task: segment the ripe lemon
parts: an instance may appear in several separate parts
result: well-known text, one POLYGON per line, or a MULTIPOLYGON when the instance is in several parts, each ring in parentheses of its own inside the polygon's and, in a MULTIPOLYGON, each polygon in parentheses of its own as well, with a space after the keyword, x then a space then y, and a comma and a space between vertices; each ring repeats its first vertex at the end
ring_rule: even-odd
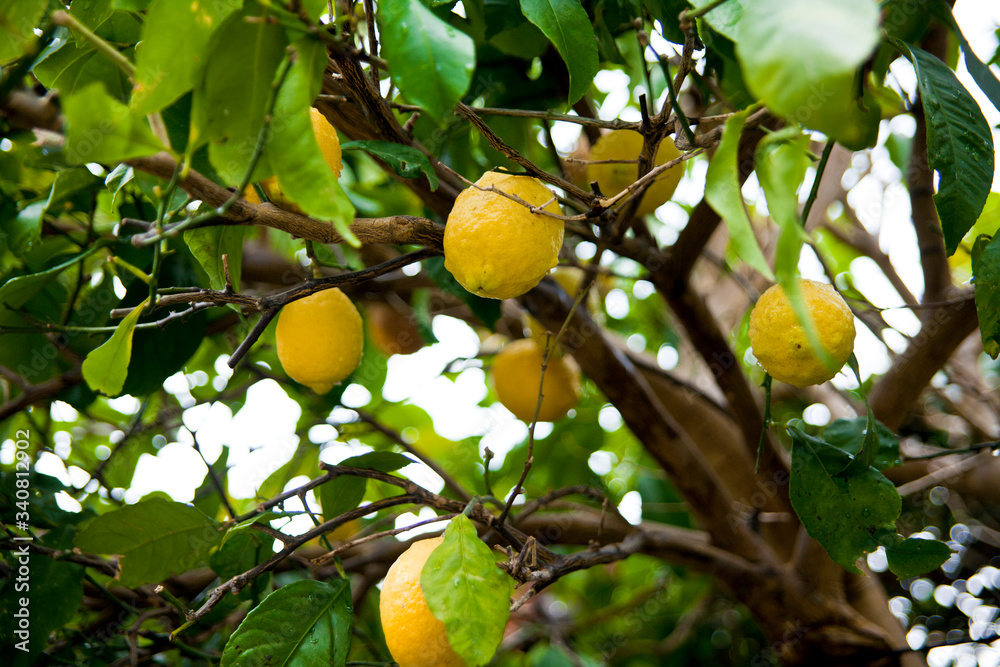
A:
MULTIPOLYGON (((592 148, 590 160, 637 160, 642 150, 643 140, 642 135, 631 130, 615 130, 599 138, 592 148)), ((588 177, 590 181, 597 181, 604 196, 616 195, 638 179, 638 163, 612 163, 610 164, 588 164, 588 177)), ((636 211, 636 215, 642 216, 652 212, 671 198, 683 174, 682 165, 676 165, 658 176, 647 189, 636 211)), ((681 155, 670 137, 663 137, 656 154, 655 165, 660 165, 677 158, 681 155)))
MULTIPOLYGON (((460 193, 448 218, 443 241, 446 267, 465 289, 480 296, 503 299, 520 296, 536 285, 556 263, 563 240, 564 224, 561 220, 533 213, 525 206, 500 194, 471 187, 460 193)), ((492 186, 538 207, 552 201, 543 209, 559 215, 560 210, 550 191, 534 178, 487 171, 475 184, 482 187, 492 186)))
MULTIPOLYGON (((314 135, 324 158, 331 171, 339 178, 342 170, 342 154, 338 136, 336 131, 321 112, 311 106, 310 113, 314 135)), ((301 208, 286 197, 276 176, 272 176, 260 181, 260 185, 270 201, 279 207, 299 213, 304 214, 301 208)), ((244 198, 251 203, 260 205, 261 201, 252 185, 248 185, 244 192, 244 198)))
POLYGON ((826 366, 809 343, 805 332, 780 285, 774 285, 762 294, 751 314, 749 332, 753 352, 759 363, 773 378, 800 387, 826 382, 834 377, 852 354, 856 332, 853 315, 843 298, 831 285, 810 280, 801 280, 800 284, 806 305, 812 317, 822 345, 836 363, 836 368, 826 366))
POLYGON ((363 345, 363 326, 360 314, 348 297, 339 288, 331 288, 290 303, 282 308, 276 328, 277 353, 282 366, 289 377, 321 394, 327 393, 338 383, 350 375, 360 362, 363 345))
POLYGON ((551 356, 543 381, 541 377, 541 368, 545 352, 544 345, 532 339, 520 339, 507 344, 495 357, 492 370, 494 387, 501 403, 521 421, 530 422, 534 419, 540 382, 542 382, 542 402, 538 412, 538 421, 556 421, 564 417, 578 402, 580 393, 579 369, 570 357, 551 356))
POLYGON ((419 541, 410 546, 389 569, 381 589, 380 604, 381 622, 387 645, 393 658, 400 667, 465 667, 466 663, 452 648, 448 641, 445 624, 434 616, 426 602, 420 583, 421 572, 428 557, 443 541, 443 536, 419 541))

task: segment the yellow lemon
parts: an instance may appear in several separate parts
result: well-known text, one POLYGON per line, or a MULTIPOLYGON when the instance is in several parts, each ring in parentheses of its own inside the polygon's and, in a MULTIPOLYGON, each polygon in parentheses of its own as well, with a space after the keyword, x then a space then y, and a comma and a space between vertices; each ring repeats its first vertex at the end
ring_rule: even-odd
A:
POLYGON ((543 398, 538 413, 538 421, 556 421, 562 418, 577 404, 580 394, 580 384, 579 369, 570 357, 562 357, 555 354, 551 355, 543 381, 541 375, 541 368, 545 352, 544 345, 532 339, 520 339, 507 344, 495 357, 492 370, 494 388, 501 403, 520 420, 530 422, 534 419, 538 398, 539 386, 541 381, 543 398))
MULTIPOLYGON (((590 159, 597 161, 604 160, 638 160, 643 143, 642 135, 631 130, 615 130, 603 136, 596 142, 591 151, 590 159)), ((590 181, 597 181, 604 196, 616 195, 638 179, 638 163, 612 163, 610 164, 588 164, 588 177, 590 181)), ((659 175, 647 189, 636 211, 636 215, 641 216, 652 212, 672 197, 683 173, 683 167, 678 164, 659 175)), ((655 165, 660 165, 680 157, 680 153, 670 137, 663 137, 656 154, 655 165)))
POLYGON ((427 558, 443 541, 442 537, 416 541, 391 566, 385 578, 380 594, 380 610, 381 622, 387 645, 393 658, 400 667, 465 667, 466 663, 452 648, 448 641, 445 624, 433 615, 425 599, 420 582, 420 576, 427 558))
MULTIPOLYGON (((319 146, 325 161, 335 176, 339 178, 342 170, 342 153, 337 132, 321 112, 314 108, 309 108, 314 136, 319 146)), ((301 208, 286 197, 276 176, 271 176, 260 181, 260 185, 270 201, 279 207, 299 213, 304 214, 301 208)), ((252 185, 248 185, 244 192, 244 198, 251 203, 260 205, 261 201, 252 185)))
POLYGON ((831 285, 810 280, 801 280, 800 284, 806 305, 812 317, 822 345, 836 363, 836 368, 826 366, 809 343, 805 332, 780 285, 774 285, 762 294, 751 314, 749 332, 753 352, 759 363, 773 378, 800 387, 826 382, 834 377, 851 355, 856 334, 853 315, 843 298, 831 285))
MULTIPOLYGON (((481 296, 502 299, 520 296, 536 285, 556 263, 563 240, 564 224, 561 220, 531 212, 528 207, 500 194, 471 187, 460 193, 448 218, 443 241, 446 267, 465 289, 481 296)), ((558 215, 560 211, 552 193, 534 178, 487 171, 475 185, 494 188, 558 215)))
POLYGON ((363 345, 363 326, 360 314, 348 297, 339 288, 330 288, 292 302, 282 308, 276 328, 277 353, 282 366, 289 377, 321 394, 327 393, 338 383, 350 375, 360 362, 363 345))

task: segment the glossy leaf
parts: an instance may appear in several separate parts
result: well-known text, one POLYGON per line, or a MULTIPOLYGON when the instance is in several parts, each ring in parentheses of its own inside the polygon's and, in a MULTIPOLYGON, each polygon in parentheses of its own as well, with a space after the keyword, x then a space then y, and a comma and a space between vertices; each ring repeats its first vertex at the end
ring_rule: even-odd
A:
POLYGON ((825 357, 833 364, 824 348, 800 287, 798 265, 803 243, 809 239, 799 213, 798 190, 804 178, 808 164, 808 138, 796 128, 789 127, 767 136, 759 143, 755 156, 756 172, 766 197, 769 210, 780 230, 775 257, 775 275, 782 286, 811 346, 821 358, 825 357))
POLYGON ((123 102, 127 101, 130 88, 126 75, 108 58, 86 42, 78 43, 72 39, 63 39, 60 44, 51 46, 42 53, 31 71, 46 87, 59 89, 61 95, 69 95, 95 82, 101 83, 109 94, 117 100, 123 102))
POLYGON ((209 142, 209 157, 219 176, 229 185, 239 184, 245 176, 260 133, 278 66, 285 55, 286 37, 281 26, 259 18, 260 8, 251 4, 246 10, 230 15, 212 35, 206 54, 206 66, 193 94, 191 135, 194 147, 209 142))
POLYGON ((897 534, 893 533, 882 536, 880 540, 886 551, 888 567, 899 579, 911 578, 931 571, 941 566, 952 555, 952 550, 945 543, 935 540, 922 539, 913 537, 904 539, 897 534))
POLYGON ((586 11, 578 0, 521 0, 521 9, 525 17, 542 31, 552 42, 566 64, 569 74, 569 104, 575 103, 588 91, 599 66, 597 42, 592 25, 586 11))
MULTIPOLYGON (((367 478, 350 475, 341 475, 319 486, 319 493, 324 519, 329 520, 358 507, 365 494, 367 478)), ((392 472, 415 462, 404 455, 392 452, 368 452, 370 453, 348 458, 337 465, 359 468, 377 470, 381 472, 392 472)))
POLYGON ((319 38, 304 38, 295 43, 296 57, 280 90, 276 101, 270 139, 265 153, 270 169, 277 177, 284 194, 312 217, 332 222, 340 234, 357 246, 357 239, 349 229, 355 213, 353 206, 337 182, 337 178, 326 162, 315 138, 309 108, 319 91, 323 73, 328 57, 325 44, 319 38))
POLYGON ((958 40, 962 52, 965 57, 965 63, 967 70, 981 90, 989 99, 996 109, 1000 109, 1000 81, 987 64, 982 61, 972 48, 954 17, 952 9, 944 0, 939 0, 931 5, 933 14, 952 30, 958 40))
POLYGON ((111 336, 105 343, 88 354, 82 365, 83 376, 91 390, 110 396, 117 396, 121 391, 126 379, 131 355, 134 328, 146 303, 146 301, 134 308, 119 324, 111 336))
POLYGON ((222 667, 260 667, 276 665, 287 667, 311 667, 318 665, 341 667, 345 664, 350 645, 353 614, 349 582, 343 578, 327 582, 302 580, 291 583, 272 593, 250 612, 226 643, 221 660, 222 667))
POLYGON ((214 546, 218 544, 222 536, 217 529, 218 524, 193 507, 159 498, 154 498, 126 506, 95 518, 83 527, 74 544, 83 551, 104 554, 118 554, 121 569, 120 578, 122 584, 129 587, 158 582, 174 574, 184 572, 204 562, 214 546))
POLYGON ((65 155, 69 164, 82 164, 92 162, 114 164, 132 158, 149 155, 164 150, 164 146, 153 134, 145 117, 131 112, 127 107, 110 96, 100 84, 93 84, 65 98, 64 109, 67 122, 65 155))
POLYGON ((899 441, 897 436, 881 422, 875 421, 875 428, 873 432, 868 427, 868 417, 858 417, 853 419, 838 419, 829 424, 823 431, 823 438, 827 443, 852 455, 858 454, 861 450, 866 437, 870 433, 874 433, 877 443, 875 459, 872 465, 880 470, 899 465, 899 441))
POLYGON ((468 90, 475 65, 475 47, 472 39, 441 20, 418 0, 398 0, 379 5, 378 22, 381 38, 381 55, 388 61, 395 83, 411 102, 422 107, 433 118, 442 120, 468 90))
POLYGON ((856 72, 878 43, 879 11, 875 0, 846 0, 842 2, 827 2, 820 0, 756 0, 747 4, 739 21, 736 48, 747 84, 752 92, 771 109, 783 117, 824 133, 853 149, 862 149, 877 138, 878 106, 870 96, 861 100, 861 86, 856 83, 856 72))
POLYGON ((243 243, 248 228, 239 226, 218 226, 195 229, 185 232, 183 238, 191 252, 208 275, 212 289, 221 290, 226 287, 226 275, 223 255, 227 255, 228 259, 229 276, 234 290, 239 291, 241 282, 241 274, 243 243))
POLYGON ((17 277, 9 280, 0 287, 0 313, 6 308, 17 309, 25 304, 51 281, 57 277, 61 272, 83 260, 102 248, 104 244, 96 244, 87 250, 59 264, 41 272, 17 277))
POLYGON ((994 148, 991 130, 978 104, 948 67, 933 55, 915 46, 906 46, 916 70, 921 99, 924 108, 927 136, 927 154, 930 168, 938 173, 940 180, 934 201, 941 223, 948 255, 953 254, 964 236, 975 223, 983 209, 993 181, 994 169, 994 148))
POLYGON ((418 178, 422 175, 426 176, 432 190, 436 190, 439 183, 437 176, 427 156, 415 148, 390 142, 373 140, 360 140, 344 143, 341 149, 348 150, 357 148, 363 150, 387 163, 397 174, 405 178, 418 178))
POLYGON ((729 230, 731 240, 739 257, 749 265, 770 280, 774 281, 774 276, 759 246, 746 210, 738 178, 737 156, 742 130, 749 111, 744 111, 734 115, 726 122, 721 141, 715 155, 709 164, 706 178, 705 199, 725 221, 729 230))
POLYGON ((111 17, 114 11, 114 4, 113 0, 72 0, 70 7, 70 13, 88 28, 94 30, 111 17))
POLYGON ((1000 234, 991 239, 986 236, 979 236, 974 243, 972 254, 972 268, 975 299, 984 351, 995 360, 1000 354, 1000 234))
POLYGON ((185 3, 172 0, 155 0, 149 6, 144 18, 141 41, 135 56, 136 74, 131 106, 136 113, 148 114, 160 110, 192 88, 205 61, 205 54, 211 36, 227 15, 239 6, 231 0, 201 0, 197 2, 185 3), (179 58, 177 53, 183 53, 185 57, 179 58))
POLYGON ((449 644, 472 667, 478 667, 491 661, 503 635, 503 631, 509 617, 510 596, 513 589, 513 580, 496 566, 491 549, 480 539, 472 522, 462 514, 450 521, 444 535, 444 540, 428 557, 421 574, 421 588, 432 613, 446 625, 449 644))
POLYGON ((846 477, 837 476, 853 459, 846 453, 793 427, 791 431, 793 441, 790 497, 793 506, 808 534, 823 546, 833 560, 850 572, 860 572, 856 565, 858 559, 876 549, 880 545, 874 536, 877 531, 890 530, 895 533, 895 522, 901 511, 901 500, 893 485, 879 472, 870 466, 860 474, 846 477))

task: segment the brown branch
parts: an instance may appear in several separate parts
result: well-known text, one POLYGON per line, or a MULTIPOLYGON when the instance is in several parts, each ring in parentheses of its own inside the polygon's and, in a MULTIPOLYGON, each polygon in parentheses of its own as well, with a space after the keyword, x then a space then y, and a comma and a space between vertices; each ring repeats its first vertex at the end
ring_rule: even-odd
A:
MULTIPOLYGON (((912 110, 916 125, 910 156, 905 175, 909 192, 912 218, 920 252, 924 281, 923 300, 938 301, 945 297, 952 285, 951 275, 940 222, 933 199, 935 193, 933 175, 927 154, 926 125, 922 104, 916 104, 912 110)), ((942 59, 947 48, 947 31, 942 27, 934 24, 923 41, 924 48, 942 59)))
POLYGON ((869 400, 876 417, 892 430, 897 431, 919 396, 936 372, 942 368, 955 350, 978 326, 974 295, 971 290, 964 293, 964 299, 958 302, 923 311, 920 332, 912 338, 906 350, 898 356, 888 372, 881 377, 870 393, 869 400))
POLYGON ((119 571, 117 564, 93 554, 84 553, 71 550, 63 550, 47 547, 30 542, 19 542, 5 541, 0 543, 0 550, 7 551, 19 550, 26 546, 30 552, 46 556, 55 560, 72 562, 98 571, 109 577, 116 577, 119 571))
MULTIPOLYGON (((709 531, 718 544, 752 560, 765 557, 762 541, 740 522, 731 522, 735 508, 725 488, 689 436, 666 410, 645 378, 625 355, 607 342, 598 326, 585 312, 578 311, 571 320, 562 344, 572 353, 586 375, 596 384, 619 411, 633 433, 664 470, 687 501, 699 523, 709 531)), ((544 281, 521 299, 528 310, 545 326, 552 328, 560 326, 567 317, 570 306, 559 297, 564 294, 548 281, 544 281)))
POLYGON ((81 370, 78 367, 65 373, 40 384, 31 386, 21 394, 0 406, 0 422, 5 419, 38 402, 49 400, 83 381, 81 370))
MULTIPOLYGON (((430 257, 440 254, 437 250, 425 248, 413 252, 398 256, 380 264, 357 271, 321 278, 309 280, 297 286, 279 293, 259 297, 240 293, 200 288, 189 292, 162 295, 157 301, 153 309, 169 307, 185 303, 210 303, 215 305, 234 304, 258 311, 267 311, 280 308, 288 303, 330 288, 358 284, 430 257)), ((117 318, 126 316, 133 308, 122 308, 111 311, 111 316, 117 318)))

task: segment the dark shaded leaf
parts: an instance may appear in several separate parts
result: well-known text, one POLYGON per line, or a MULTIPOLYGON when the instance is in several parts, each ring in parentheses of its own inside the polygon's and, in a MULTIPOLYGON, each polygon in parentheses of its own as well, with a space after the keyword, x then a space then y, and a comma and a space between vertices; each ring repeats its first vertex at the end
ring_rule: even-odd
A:
POLYGON ((307 580, 296 581, 273 592, 249 613, 227 642, 221 660, 222 667, 260 667, 278 665, 289 667, 312 667, 318 665, 341 667, 345 664, 350 645, 353 616, 349 583, 344 578, 326 582, 307 580))

